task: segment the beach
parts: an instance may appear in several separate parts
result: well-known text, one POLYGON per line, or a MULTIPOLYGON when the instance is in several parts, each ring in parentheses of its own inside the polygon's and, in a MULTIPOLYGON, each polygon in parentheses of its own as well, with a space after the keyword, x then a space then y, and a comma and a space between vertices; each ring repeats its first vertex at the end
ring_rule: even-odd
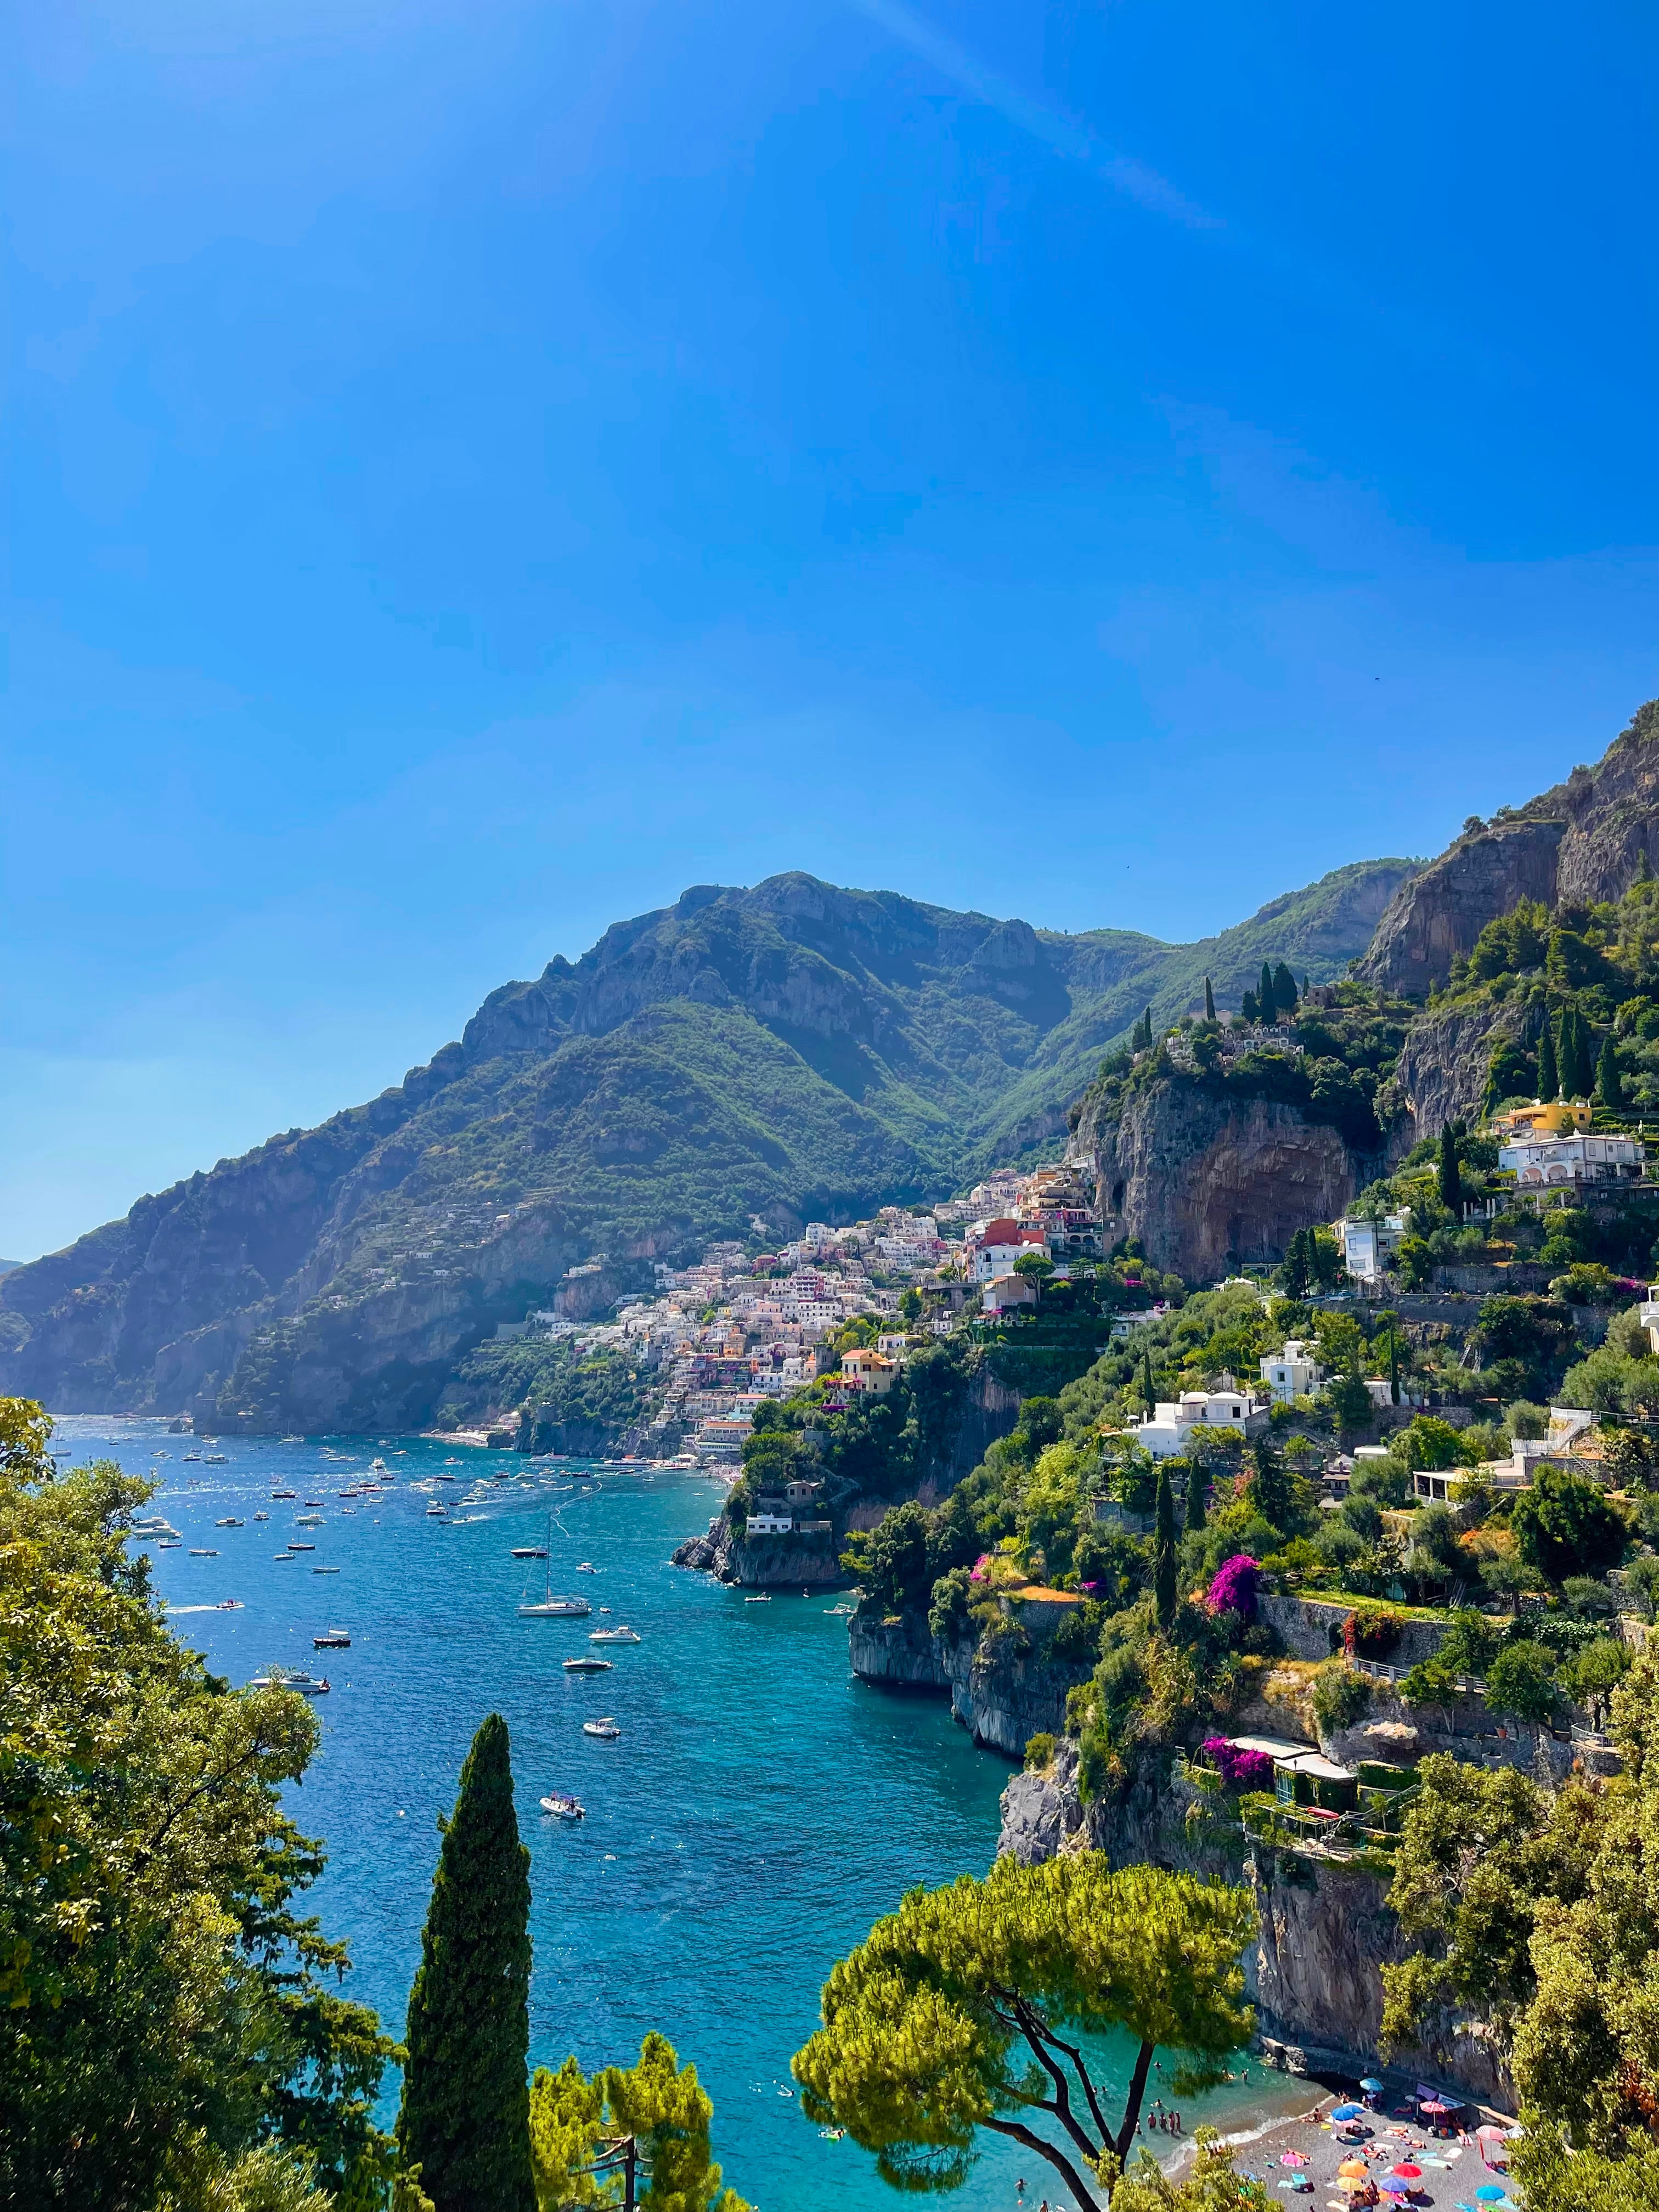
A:
MULTIPOLYGON (((1346 2104, 1346 2094, 1310 2084, 1308 2109, 1299 2116, 1277 2118, 1221 2137, 1234 2151, 1237 2171, 1260 2179, 1289 2205, 1345 2211, 1349 2201, 1347 2181, 1337 2172, 1342 2163, 1359 2160, 1377 2185, 1382 2205, 1407 2205, 1425 2212, 1453 2212, 1457 2205, 1475 2203, 1474 2191, 1485 2185, 1507 2186, 1504 2170, 1485 2161, 1472 2125, 1447 2137, 1435 2136, 1419 2120, 1403 2118, 1389 2109, 1364 2112, 1359 2142, 1337 2141, 1329 2118, 1334 2108, 1346 2104), (1391 2197, 1381 2184, 1401 2166, 1418 2169, 1404 2176, 1412 2193, 1391 2197)), ((1186 2142, 1159 2161, 1174 2176, 1190 2164, 1194 2147, 1186 2142)), ((1163 2139, 1154 2134, 1147 2146, 1158 2152, 1163 2139)), ((1490 2206, 1490 2212, 1504 2212, 1501 2203, 1490 2206)))

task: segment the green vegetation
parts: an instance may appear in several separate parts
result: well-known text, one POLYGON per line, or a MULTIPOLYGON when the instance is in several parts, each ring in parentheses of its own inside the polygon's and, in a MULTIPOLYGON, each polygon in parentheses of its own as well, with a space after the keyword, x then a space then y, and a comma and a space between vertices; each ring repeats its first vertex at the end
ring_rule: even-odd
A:
POLYGON ((529 2124, 539 2212, 565 2212, 565 2208, 613 2205, 619 2202, 616 2144, 633 2139, 641 2176, 637 2200, 641 2212, 750 2212, 743 2199, 723 2184, 721 2168, 712 2158, 709 2133, 714 2107, 692 2065, 680 2066, 672 2044, 654 2032, 642 2042, 639 2063, 632 2069, 606 2068, 588 2080, 573 2057, 556 2073, 538 2068, 529 2092, 529 2124), (607 2146, 612 2147, 609 2172, 602 2178, 587 2170, 603 2158, 607 2146))
POLYGON ((401 2155, 419 2172, 437 2212, 466 2212, 483 2203, 506 2212, 535 2212, 528 2122, 529 1851, 520 1841, 514 1803, 507 1729, 498 1713, 482 1723, 462 1769, 454 1814, 447 1821, 408 2011, 408 2053, 397 2133, 401 2155))
MULTIPOLYGON (((348 1958, 295 1904, 324 1868, 323 1851, 285 1816, 278 1793, 305 1773, 319 1732, 306 1699, 283 1689, 233 1692, 175 1640, 123 1533, 154 1487, 104 1462, 54 1476, 46 1449, 51 1425, 37 1405, 0 1400, 0 1992, 8 2027, 0 2041, 0 2201, 32 2209, 153 2206, 161 2212, 319 2212, 340 2201, 357 2211, 392 2200, 399 2178, 391 2144, 371 2120, 392 2045, 374 2015, 331 1987, 348 1958)), ((419 2198, 403 2177, 398 2212, 417 2212, 419 2198)))
POLYGON ((792 2062, 809 2119, 841 2125, 877 2157, 878 2171, 898 2189, 951 2190, 967 2180, 981 2129, 1018 2141, 1054 2166, 1080 2207, 1103 2207, 1131 2149, 1155 2053, 1167 2048, 1181 2061, 1170 2086, 1183 2095, 1224 2078, 1224 2059, 1251 2032, 1238 1957, 1255 1923, 1249 1893, 1136 1865, 1114 1873, 1100 1853, 1084 1851, 1027 1869, 1000 1859, 982 1882, 963 1876, 939 1891, 914 1890, 831 1974, 823 1993, 823 2026, 792 2062), (1115 2030, 1127 2033, 1138 2049, 1123 2106, 1110 2123, 1079 2042, 1115 2030))
POLYGON ((617 1350, 603 1350, 579 1358, 568 1340, 522 1340, 483 1345, 458 1363, 445 1389, 435 1422, 445 1428, 476 1424, 488 1416, 500 1414, 516 1423, 520 1449, 536 1452, 569 1448, 556 1441, 563 1431, 600 1426, 615 1437, 648 1413, 652 1397, 639 1364, 617 1350))

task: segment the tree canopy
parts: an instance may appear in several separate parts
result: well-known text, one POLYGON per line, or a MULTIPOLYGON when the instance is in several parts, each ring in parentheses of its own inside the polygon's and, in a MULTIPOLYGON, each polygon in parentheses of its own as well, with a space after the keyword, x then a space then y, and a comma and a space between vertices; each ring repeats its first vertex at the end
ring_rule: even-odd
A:
POLYGON ((1181 2060, 1173 2081, 1185 2094, 1222 2077, 1221 2058, 1247 2039, 1253 2023, 1238 1959, 1256 1917, 1248 1893, 1139 1865, 1113 1872, 1102 1854, 1087 1851, 1026 1868, 1001 1858, 982 1881, 964 1876, 939 1891, 914 1890, 832 1973, 823 1994, 823 2026, 793 2061, 808 2118, 844 2125, 896 2187, 956 2188, 969 2177, 981 2128, 1016 2140, 1054 2166, 1081 2207, 1103 2206, 1132 2145, 1154 2052, 1166 2047, 1181 2060), (1075 2038, 1124 2030, 1138 2047, 1130 2081, 1114 2123, 1075 2038))

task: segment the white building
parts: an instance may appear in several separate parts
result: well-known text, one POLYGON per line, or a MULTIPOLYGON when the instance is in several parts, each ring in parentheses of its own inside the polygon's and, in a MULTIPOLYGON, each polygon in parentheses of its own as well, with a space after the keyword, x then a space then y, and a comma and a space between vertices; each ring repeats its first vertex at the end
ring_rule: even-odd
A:
POLYGON ((1114 1340, 1121 1341, 1127 1340, 1139 1329, 1150 1326, 1166 1316, 1169 1311, 1168 1302, 1158 1302, 1147 1310, 1117 1316, 1112 1323, 1111 1336, 1114 1340))
POLYGON ((1347 1273, 1359 1281, 1375 1280, 1385 1272, 1401 1241, 1408 1232, 1411 1217, 1409 1208, 1373 1221, 1346 1218, 1334 1225, 1347 1273))
POLYGON ((1644 1168, 1645 1146, 1633 1138, 1581 1133, 1564 1136, 1528 1136, 1499 1148, 1498 1166, 1515 1170, 1517 1189, 1594 1182, 1640 1180, 1644 1168))
POLYGON ((1158 1459, 1182 1453, 1196 1431, 1227 1428, 1250 1437, 1261 1432, 1267 1425, 1268 1401, 1239 1388, 1230 1376, 1223 1375, 1215 1391, 1185 1391, 1176 1401, 1159 1401, 1152 1413, 1129 1432, 1158 1459))
POLYGON ((1298 1395, 1312 1395, 1322 1387, 1326 1376, 1315 1355, 1315 1347, 1305 1340, 1287 1340, 1278 1353, 1263 1357, 1260 1363, 1261 1375, 1275 1402, 1288 1403, 1298 1395))
POLYGON ((793 1528, 793 1517, 769 1513, 757 1513, 746 1516, 746 1532, 750 1534, 789 1533, 793 1528))

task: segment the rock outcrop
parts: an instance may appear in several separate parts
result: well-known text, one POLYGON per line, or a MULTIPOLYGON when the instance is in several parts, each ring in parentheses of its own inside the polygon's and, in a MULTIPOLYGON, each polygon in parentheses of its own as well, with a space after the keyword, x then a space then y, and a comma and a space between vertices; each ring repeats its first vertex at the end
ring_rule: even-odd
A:
MULTIPOLYGON (((1379 1966, 1404 1959, 1407 1947, 1386 1900, 1387 1883, 1369 1872, 1253 1844, 1209 1816, 1208 1802, 1181 1780, 1137 1783, 1123 1796, 1084 1806, 1078 1792, 1078 1748, 1065 1741, 1048 1771, 1015 1776, 1004 1792, 1000 1849, 1030 1864, 1067 1849, 1100 1849, 1114 1866, 1143 1863, 1249 1886, 1258 1907, 1260 1932, 1243 1958, 1248 1993, 1257 2011, 1259 2033, 1294 2070, 1365 2074, 1376 2062, 1382 2000, 1379 1966)), ((1396 2053, 1392 2063, 1449 2081, 1478 2100, 1514 2110, 1514 2088, 1500 2051, 1482 2021, 1449 2019, 1428 2047, 1396 2053)))
POLYGON ((1526 1007, 1510 1003, 1493 1006, 1448 1005, 1425 1009, 1408 1028, 1391 1081, 1391 1091, 1408 1114, 1417 1138, 1437 1136, 1447 1122, 1457 1119, 1472 1127, 1480 1120, 1493 1047, 1501 1036, 1528 1047, 1537 1039, 1526 1007))
POLYGON ((840 1544, 833 1536, 775 1534, 745 1540, 723 1513, 711 1519, 706 1536, 691 1538, 677 1547, 671 1555, 672 1564, 712 1573, 720 1581, 747 1589, 835 1589, 845 1587, 848 1579, 839 1562, 840 1544))
POLYGON ((1086 1162, 1097 1177, 1100 1202, 1113 1215, 1117 1234, 1139 1238, 1150 1261, 1192 1281, 1214 1280, 1244 1261, 1279 1261, 1296 1230, 1337 1217, 1359 1188, 1382 1170, 1380 1158, 1352 1153, 1335 1128, 1306 1121, 1295 1107, 1262 1100, 1233 1101, 1177 1079, 1132 1096, 1119 1119, 1103 1119, 1092 1094, 1073 1137, 1073 1156, 1086 1162))
POLYGON ((1550 905, 1616 898, 1633 882, 1644 864, 1659 866, 1659 701, 1645 703, 1594 769, 1580 766, 1562 783, 1516 811, 1504 810, 1489 824, 1474 819, 1445 854, 1401 886, 1383 916, 1358 971, 1364 977, 1395 992, 1420 994, 1448 975, 1454 957, 1469 954, 1484 926, 1527 896, 1550 905))
POLYGON ((924 1625, 906 1620, 882 1622, 854 1619, 849 1623, 849 1663, 860 1679, 893 1688, 949 1692, 953 1717, 969 1729, 975 1744, 1018 1759, 1034 1734, 1059 1734, 1064 1728, 1067 1694, 1091 1670, 1053 1659, 1043 1638, 1020 1635, 953 1641, 929 1637, 924 1625))

